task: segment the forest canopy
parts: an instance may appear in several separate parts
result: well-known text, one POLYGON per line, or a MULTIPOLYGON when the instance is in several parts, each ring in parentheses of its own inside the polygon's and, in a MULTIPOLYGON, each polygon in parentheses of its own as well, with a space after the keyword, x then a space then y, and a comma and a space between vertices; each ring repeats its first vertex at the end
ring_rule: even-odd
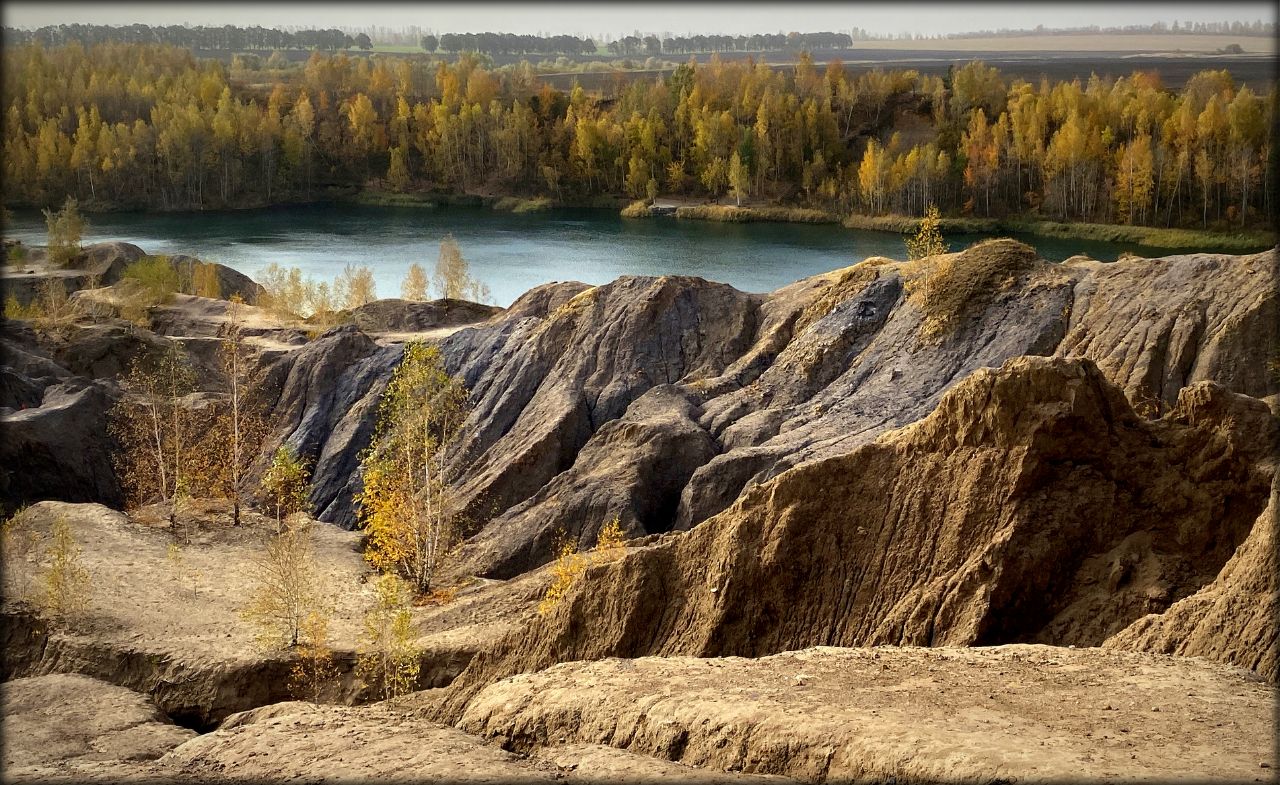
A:
POLYGON ((958 66, 944 76, 849 68, 799 53, 792 69, 777 69, 750 60, 690 62, 668 74, 622 81, 607 98, 576 86, 566 93, 549 87, 526 62, 494 69, 479 56, 464 53, 451 62, 379 55, 313 52, 305 63, 255 72, 198 57, 170 44, 72 44, 49 48, 33 43, 4 50, 4 201, 11 206, 58 206, 70 194, 88 208, 208 209, 314 198, 326 188, 534 194, 569 202, 605 195, 643 199, 654 193, 719 198, 732 188, 737 197, 851 213, 920 215, 933 202, 946 214, 989 216, 1032 214, 1062 219, 1159 225, 1245 224, 1274 212, 1272 171, 1276 86, 1240 86, 1228 71, 1201 71, 1176 92, 1166 89, 1155 72, 1064 82, 1013 80, 978 61, 958 66))

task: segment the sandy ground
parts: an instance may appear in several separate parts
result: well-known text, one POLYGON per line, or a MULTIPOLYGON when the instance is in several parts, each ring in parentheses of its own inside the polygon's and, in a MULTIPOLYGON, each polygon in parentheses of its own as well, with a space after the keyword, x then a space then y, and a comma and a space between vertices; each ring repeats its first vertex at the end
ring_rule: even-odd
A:
MULTIPOLYGON (((263 546, 276 531, 275 519, 245 511, 240 528, 233 526, 225 504, 196 502, 192 512, 179 518, 179 530, 171 530, 161 510, 150 506, 129 517, 100 505, 41 502, 24 513, 33 529, 45 538, 57 517, 66 516, 82 549, 82 559, 92 578, 88 611, 70 627, 70 634, 115 646, 169 653, 193 654, 206 659, 256 658, 262 656, 253 628, 239 615, 257 583, 257 560, 263 546)), ((544 569, 511 582, 474 580, 459 588, 448 605, 423 605, 413 610, 421 645, 447 641, 449 648, 477 648, 514 628, 539 600, 547 581, 544 569)), ((373 601, 372 573, 361 553, 362 534, 315 522, 310 528, 319 586, 331 614, 331 646, 352 651, 359 645, 363 615, 373 601)), ((12 609, 19 573, 27 574, 33 591, 39 588, 37 559, 13 570, 5 592, 5 604, 12 609)))
POLYGON ((53 674, 8 681, 0 694, 4 723, 4 770, 11 771, 77 762, 155 759, 196 735, 193 731, 171 724, 142 694, 77 674, 53 674))
POLYGON ((487 687, 472 700, 458 727, 518 750, 549 743, 608 744, 700 767, 786 775, 807 781, 859 778, 944 781, 1107 780, 1273 781, 1275 689, 1245 671, 1196 659, 1031 645, 1009 645, 989 648, 953 649, 878 648, 864 649, 815 648, 756 659, 647 658, 561 664, 538 673, 519 675, 487 687))
POLYGON ((5 704, 6 781, 405 781, 534 782, 558 779, 593 782, 883 781, 1195 781, 1265 782, 1274 780, 1273 689, 1241 671, 1193 659, 1028 645, 969 649, 817 648, 756 659, 648 658, 565 664, 498 682, 480 693, 455 729, 429 719, 434 690, 363 708, 284 702, 230 716, 219 730, 196 737, 154 718, 142 696, 81 677, 45 676, 8 683, 5 704))
MULTIPOLYGON (((255 560, 275 530, 275 520, 248 512, 241 527, 233 527, 226 512, 201 512, 184 536, 174 532, 156 509, 145 509, 132 518, 99 505, 42 502, 25 512, 33 529, 45 537, 59 515, 67 518, 82 549, 82 560, 91 577, 88 611, 70 627, 70 634, 122 647, 168 653, 195 653, 210 660, 260 657, 252 628, 239 615, 257 582, 255 560), (178 547, 172 559, 170 545, 178 547)), ((329 525, 311 526, 318 578, 334 611, 331 632, 336 646, 354 646, 363 609, 372 599, 372 588, 362 581, 368 571, 358 549, 359 535, 329 525)), ((13 599, 11 590, 6 592, 6 605, 13 599)))
MULTIPOLYGON (((1087 779, 1268 781, 1275 771, 1274 689, 1248 672, 1195 659, 1102 650, 1020 645, 970 649, 812 649, 756 659, 648 658, 564 664, 490 684, 473 699, 455 729, 432 721, 441 690, 427 690, 390 702, 357 707, 262 701, 200 737, 169 723, 150 696, 119 687, 142 653, 186 660, 192 668, 162 671, 162 682, 188 674, 264 657, 238 612, 254 582, 254 557, 275 527, 272 520, 251 514, 238 529, 219 508, 203 509, 182 548, 182 569, 168 558, 175 536, 153 509, 130 518, 100 506, 44 502, 27 510, 31 527, 44 533, 59 515, 71 521, 94 585, 89 611, 67 634, 98 657, 97 680, 58 673, 6 682, 3 727, 7 781, 182 781, 219 779, 337 781, 357 779, 524 781, 564 778, 588 781, 695 780, 724 772, 782 776, 804 781, 852 779, 1033 780, 1087 779)), ((448 604, 414 609, 421 644, 438 653, 457 653, 446 665, 454 670, 530 616, 547 583, 545 569, 511 581, 472 580, 448 604)), ((357 534, 323 524, 312 527, 316 556, 333 604, 335 647, 354 647, 370 592, 357 534)), ((179 700, 226 700, 222 693, 197 678, 179 700)), ((54 671, 82 669, 64 650, 42 666, 54 671)), ((223 671, 222 682, 262 671, 223 671)))

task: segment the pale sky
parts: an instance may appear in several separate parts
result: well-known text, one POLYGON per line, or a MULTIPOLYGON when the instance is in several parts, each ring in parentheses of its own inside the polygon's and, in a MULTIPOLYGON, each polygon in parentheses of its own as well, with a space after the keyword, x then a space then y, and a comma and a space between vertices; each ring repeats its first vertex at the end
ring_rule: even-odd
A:
POLYGON ((314 28, 383 26, 394 29, 412 25, 441 32, 496 32, 622 36, 637 31, 680 35, 696 33, 749 34, 756 33, 837 31, 860 27, 877 34, 908 32, 929 34, 1003 28, 1068 27, 1096 24, 1105 27, 1168 21, 1274 21, 1275 5, 1269 2, 1178 3, 1102 2, 935 3, 915 2, 774 3, 624 2, 594 3, 275 3, 269 2, 107 3, 4 2, 3 13, 5 26, 31 28, 60 23, 113 24, 170 24, 264 26, 294 25, 314 28))

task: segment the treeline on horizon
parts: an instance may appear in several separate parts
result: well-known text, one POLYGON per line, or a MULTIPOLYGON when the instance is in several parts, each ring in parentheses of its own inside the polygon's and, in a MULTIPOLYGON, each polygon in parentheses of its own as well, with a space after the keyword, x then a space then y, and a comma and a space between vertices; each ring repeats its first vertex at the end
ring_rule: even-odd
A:
MULTIPOLYGON (((372 49, 372 39, 363 31, 353 36, 339 29, 288 31, 263 27, 211 26, 180 26, 59 24, 31 30, 3 27, 3 43, 8 46, 36 43, 49 48, 76 42, 88 46, 105 43, 167 44, 192 49, 237 51, 258 50, 318 50, 372 49)), ((616 55, 649 55, 744 51, 772 51, 849 48, 854 39, 850 34, 825 32, 726 36, 722 35, 697 35, 685 37, 627 36, 607 44, 604 49, 616 55)), ((425 52, 473 52, 490 55, 591 55, 599 50, 593 39, 566 35, 546 36, 492 32, 427 34, 417 40, 425 52)))
POLYGON ((760 34, 731 36, 727 35, 697 35, 686 37, 671 37, 660 39, 655 36, 626 36, 605 46, 610 52, 620 55, 640 55, 683 54, 713 52, 736 52, 845 49, 851 47, 854 39, 849 34, 828 32, 802 33, 760 34))
POLYGON ((158 26, 139 24, 121 26, 76 24, 47 25, 34 30, 3 27, 3 42, 6 47, 34 43, 47 47, 54 47, 76 42, 86 46, 111 42, 141 44, 165 44, 194 49, 243 51, 248 50, 278 50, 293 49, 333 51, 352 48, 371 49, 373 44, 366 34, 350 35, 339 29, 308 29, 292 31, 261 27, 215 26, 184 26, 180 25, 158 26))
POLYGON ((630 80, 611 98, 597 98, 578 86, 565 94, 541 83, 527 62, 490 71, 466 53, 452 63, 409 58, 312 54, 307 63, 282 70, 240 73, 172 46, 108 44, 87 49, 76 44, 49 50, 35 44, 4 50, 4 200, 10 206, 53 206, 70 194, 90 208, 197 209, 249 206, 309 199, 331 186, 400 192, 476 192, 547 196, 567 204, 603 196, 648 198, 657 193, 716 199, 730 193, 759 202, 813 207, 841 214, 921 214, 932 203, 949 215, 1020 216, 1170 226, 1238 226, 1263 220, 1275 210, 1271 172, 1277 94, 1238 85, 1227 71, 1203 71, 1177 92, 1164 89, 1155 73, 1067 82, 1008 80, 996 69, 974 61, 941 78, 908 71, 849 72, 837 60, 822 66, 801 52, 793 69, 774 69, 749 60, 685 64, 666 77, 630 80))
MULTIPOLYGON (((723 35, 696 35, 687 37, 627 36, 606 44, 605 49, 615 55, 647 55, 704 53, 713 52, 776 51, 812 49, 839 49, 851 47, 853 39, 848 33, 794 33, 787 34, 723 35)), ((449 33, 423 36, 419 44, 427 52, 474 52, 491 55, 534 54, 560 54, 579 55, 596 53, 597 45, 589 38, 579 39, 572 36, 540 36, 485 32, 481 33, 449 33)))

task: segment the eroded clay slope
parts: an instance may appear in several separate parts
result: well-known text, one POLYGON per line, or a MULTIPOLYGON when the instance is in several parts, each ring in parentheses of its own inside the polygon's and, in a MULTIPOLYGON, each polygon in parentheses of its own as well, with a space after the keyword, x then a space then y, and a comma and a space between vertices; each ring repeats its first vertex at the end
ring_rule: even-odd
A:
POLYGON ((1274 484, 1270 504, 1259 516, 1250 534, 1213 582, 1194 594, 1179 601, 1163 613, 1144 616, 1105 642, 1106 647, 1204 657, 1248 667, 1274 683, 1280 680, 1280 634, 1277 630, 1277 620, 1280 616, 1280 565, 1277 558, 1276 519, 1280 511, 1280 494, 1274 484))
POLYGON ((746 321, 721 335, 724 352, 695 373, 634 371, 644 348, 671 326, 653 330, 655 292, 694 287, 662 323, 707 325, 725 320, 724 298, 701 295, 703 284, 681 279, 627 279, 583 293, 546 315, 508 316, 455 336, 443 345, 453 367, 463 373, 478 402, 457 464, 470 518, 482 525, 467 547, 463 570, 496 577, 509 577, 547 562, 561 532, 590 548, 601 525, 617 515, 631 537, 693 527, 733 504, 745 491, 795 466, 848 452, 931 412, 947 389, 976 370, 1022 355, 1089 356, 1146 416, 1168 411, 1184 384, 1213 379, 1233 391, 1256 395, 1280 390, 1280 382, 1266 373, 1267 359, 1280 351, 1274 292, 1280 283, 1275 251, 1249 256, 1190 255, 1100 263, 1047 264, 1022 243, 1003 239, 911 264, 878 259, 796 283, 764 298, 746 321), (585 406, 603 390, 627 390, 612 406, 585 406), (623 300, 617 288, 624 285, 645 295, 623 300))
POLYGON ((1235 391, 1259 398, 1280 391, 1280 379, 1267 367, 1280 353, 1280 256, 1273 250, 1251 255, 1192 254, 1150 259, 1132 259, 1111 264, 1085 263, 1088 272, 1076 286, 1070 329, 1058 350, 1059 355, 1088 357, 1139 406, 1158 414, 1173 406, 1182 387, 1201 381, 1215 381, 1235 391))
MULTIPOLYGON (((1266 502, 1270 479, 1258 467, 1254 436, 1235 429, 1142 420, 1090 361, 1024 356, 972 374, 947 393, 931 416, 843 455, 811 461, 748 490, 731 508, 687 532, 673 534, 614 561, 591 566, 553 612, 474 661, 452 686, 451 710, 457 711, 476 689, 499 678, 569 660, 641 655, 756 656, 817 645, 969 645, 1027 641, 1094 646, 1148 612, 1159 612, 1213 580, 1247 534, 1266 502)), ((1253 400, 1222 391, 1221 412, 1234 412, 1253 400)))
POLYGON ((755 330, 759 299, 725 285, 684 277, 642 278, 624 277, 606 285, 584 290, 543 317, 519 316, 527 310, 513 306, 512 319, 458 333, 443 344, 453 371, 462 373, 471 388, 475 408, 465 427, 453 464, 466 513, 473 520, 485 521, 534 495, 555 476, 572 467, 579 452, 598 429, 621 416, 633 402, 654 386, 717 375, 750 346, 755 330))

